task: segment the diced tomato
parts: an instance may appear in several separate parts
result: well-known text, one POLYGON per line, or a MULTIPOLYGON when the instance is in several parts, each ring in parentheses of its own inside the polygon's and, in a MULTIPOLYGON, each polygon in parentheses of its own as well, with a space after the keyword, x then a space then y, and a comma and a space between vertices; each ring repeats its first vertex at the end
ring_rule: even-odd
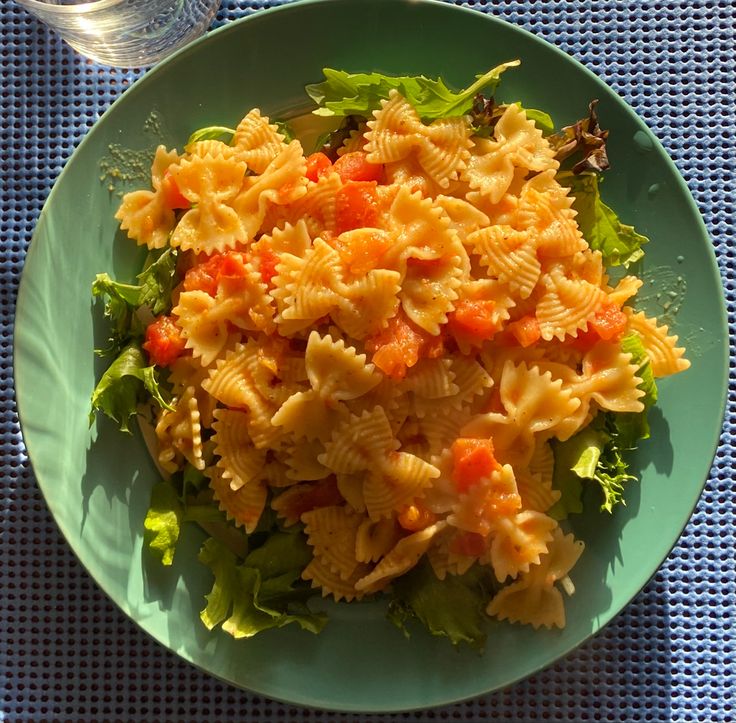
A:
POLYGON ((277 274, 276 267, 281 259, 270 249, 265 249, 259 253, 259 271, 263 282, 269 286, 269 288, 273 286, 272 280, 277 274))
POLYGON ((394 379, 400 380, 406 375, 407 369, 415 365, 421 357, 436 358, 442 355, 444 350, 442 336, 434 337, 427 332, 414 325, 401 311, 390 319, 387 328, 372 337, 366 339, 365 349, 372 354, 372 362, 387 375, 394 379))
POLYGON ((486 551, 487 546, 485 538, 480 534, 473 532, 459 532, 450 543, 450 550, 455 553, 472 557, 478 557, 486 551))
POLYGON ((609 304, 604 304, 601 309, 597 312, 593 320, 589 323, 589 327, 604 341, 618 341, 623 335, 627 329, 628 321, 626 314, 621 311, 620 307, 616 304, 611 303, 609 304))
POLYGON ((499 465, 494 456, 492 439, 457 438, 451 448, 453 459, 452 479, 459 493, 466 492, 469 488, 478 483, 481 479, 489 477, 494 470, 498 469, 499 465))
POLYGON ((494 302, 489 300, 461 300, 455 304, 455 310, 448 315, 448 331, 455 336, 469 337, 480 341, 491 339, 500 328, 492 317, 495 307, 494 302))
POLYGON ((231 284, 245 278, 247 274, 244 255, 240 252, 230 251, 223 254, 214 254, 205 261, 194 266, 186 272, 183 283, 185 291, 201 290, 213 297, 217 295, 218 286, 222 280, 229 280, 231 284))
POLYGON ((344 183, 350 181, 371 181, 382 182, 384 178, 384 170, 383 165, 368 162, 366 153, 359 151, 347 153, 338 158, 334 165, 334 169, 339 175, 341 179, 344 183))
POLYGON ((600 341, 618 341, 626 331, 628 323, 628 319, 617 304, 605 304, 588 323, 587 331, 578 331, 575 337, 570 336, 566 340, 571 346, 583 352, 587 352, 600 341))
POLYGON ((390 244, 389 237, 385 234, 370 231, 365 232, 349 233, 333 239, 333 245, 339 253, 341 258, 352 274, 360 276, 375 268, 383 255, 388 249, 390 244))
POLYGON ((330 476, 315 483, 300 485, 298 494, 294 494, 289 500, 288 509, 284 510, 288 517, 299 518, 304 513, 319 508, 340 504, 344 501, 338 489, 335 476, 330 476))
POLYGON ((166 206, 171 209, 189 209, 191 205, 190 201, 182 194, 175 180, 167 169, 161 184, 161 191, 166 206))
POLYGON ((534 315, 527 315, 507 325, 506 329, 522 347, 526 348, 536 343, 541 337, 541 333, 538 321, 534 315))
POLYGON ((366 182, 348 181, 336 193, 335 200, 336 230, 338 234, 350 230, 367 227, 375 227, 378 219, 378 198, 375 182, 366 182))
POLYGON ((306 158, 306 177, 315 183, 319 178, 330 170, 332 166, 332 162, 324 153, 316 152, 306 158))
POLYGON ((433 524, 436 520, 436 515, 416 500, 411 504, 406 506, 399 512, 398 519, 399 525, 404 529, 411 532, 420 531, 433 524))
POLYGON ((181 355, 185 348, 185 341, 179 328, 171 317, 163 315, 159 317, 147 327, 143 347, 147 351, 150 361, 155 365, 164 367, 170 365, 181 355))

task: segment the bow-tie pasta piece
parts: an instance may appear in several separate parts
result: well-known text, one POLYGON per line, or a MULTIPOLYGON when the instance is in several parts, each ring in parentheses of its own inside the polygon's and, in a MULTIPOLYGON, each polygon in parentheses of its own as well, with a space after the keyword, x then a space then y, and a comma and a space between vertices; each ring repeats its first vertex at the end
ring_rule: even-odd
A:
POLYGON ((423 496, 425 491, 440 474, 434 466, 417 456, 404 452, 390 452, 384 456, 376 458, 375 469, 369 472, 364 483, 363 492, 366 510, 370 519, 374 521, 391 516, 397 511, 423 496))
POLYGON ((205 468, 201 431, 200 416, 194 388, 189 386, 179 399, 174 401, 172 410, 162 409, 155 427, 155 432, 159 442, 158 462, 165 471, 173 473, 182 467, 182 458, 188 462, 197 469, 201 470, 205 468))
POLYGON ((542 339, 549 341, 555 338, 563 342, 566 335, 576 337, 579 331, 587 330, 588 323, 607 300, 605 292, 600 288, 583 280, 569 279, 560 268, 555 268, 549 273, 544 275, 540 281, 544 286, 544 292, 536 307, 536 315, 542 339))
POLYGON ((428 125, 423 124, 414 108, 394 89, 382 104, 381 109, 374 111, 374 120, 368 123, 369 131, 365 134, 367 158, 370 163, 383 164, 402 160, 413 154, 421 167, 439 186, 446 188, 465 167, 471 144, 469 122, 463 117, 436 120, 428 125))
POLYGON ((179 191, 192 205, 178 222, 170 240, 170 245, 175 248, 210 254, 234 247, 243 236, 243 228, 237 213, 230 205, 240 191, 247 168, 245 163, 219 156, 207 155, 203 157, 195 156, 183 159, 170 168, 171 176, 179 191))
POLYGON ((356 589, 367 592, 375 592, 386 587, 390 581, 404 574, 414 567, 428 550, 433 539, 447 524, 443 522, 439 522, 401 539, 392 550, 385 555, 371 572, 356 583, 356 589))
POLYGON ((305 357, 305 361, 308 377, 312 387, 321 397, 344 401, 354 399, 365 394, 378 385, 383 378, 376 372, 373 364, 366 363, 366 354, 357 354, 355 347, 347 346, 343 340, 334 341, 330 335, 320 337, 319 332, 313 331, 309 336, 305 357))
POLYGON ((454 382, 455 374, 452 370, 452 359, 426 359, 420 361, 416 366, 412 367, 405 378, 401 383, 401 388, 429 400, 436 400, 458 394, 459 388, 454 382))
POLYGON ((328 507, 345 503, 339 490, 334 476, 328 476, 324 479, 296 484, 293 483, 273 496, 271 506, 285 527, 292 526, 300 522, 303 514, 308 511, 321 507, 328 507))
POLYGON ((517 472, 516 477, 517 487, 523 509, 526 509, 545 513, 561 498, 561 491, 552 488, 551 475, 548 479, 539 473, 535 474, 530 472, 517 472))
POLYGON ((637 333, 641 339, 650 361, 652 370, 655 377, 663 377, 683 371, 690 367, 690 362, 684 358, 684 348, 676 346, 679 336, 668 334, 668 327, 664 325, 658 325, 656 320, 649 318, 642 312, 634 313, 627 309, 629 320, 629 329, 637 333))
POLYGON ((185 291, 180 294, 178 304, 173 308, 173 313, 178 317, 178 321, 187 349, 191 349, 194 357, 200 359, 202 366, 207 367, 218 357, 227 344, 230 337, 228 333, 226 319, 210 316, 216 305, 215 300, 204 291, 185 291))
POLYGON ((563 628, 565 624, 565 614, 562 596, 555 585, 558 581, 568 582, 566 588, 569 593, 573 590, 567 576, 583 552, 584 544, 575 540, 572 534, 565 535, 557 528, 547 554, 542 556, 538 565, 533 566, 516 581, 500 590, 488 605, 486 613, 501 620, 532 625, 535 629, 541 626, 563 628))
POLYGON ((451 227, 458 235, 462 242, 466 243, 468 235, 482 228, 489 226, 490 220, 486 214, 472 204, 461 198, 457 198, 440 194, 435 197, 434 201, 435 205, 441 207, 451 222, 451 227))
POLYGON ((541 274, 541 265, 537 255, 537 242, 534 236, 524 231, 517 231, 507 226, 496 225, 484 228, 470 234, 467 241, 473 252, 479 257, 481 265, 486 267, 488 276, 496 279, 502 284, 507 285, 509 290, 520 295, 522 299, 528 298, 536 286, 541 274))
POLYGON ((243 229, 242 236, 239 240, 244 243, 254 239, 264 222, 267 213, 272 206, 287 205, 301 198, 307 192, 306 164, 299 141, 294 140, 281 150, 268 164, 261 175, 247 177, 241 191, 232 201, 232 206, 239 218, 243 229))
POLYGON ((305 525, 305 532, 308 544, 312 547, 313 555, 332 571, 337 573, 344 580, 349 580, 360 565, 355 555, 357 531, 364 518, 345 505, 320 507, 303 513, 301 518, 305 525))
POLYGON ((336 307, 330 313, 336 325, 349 336, 359 340, 380 332, 395 315, 400 304, 401 278, 399 272, 386 269, 376 269, 368 271, 362 278, 347 283, 338 282, 337 289, 336 307))
POLYGON ((356 568, 354 572, 348 580, 342 579, 339 574, 331 569, 329 565, 319 558, 314 557, 303 571, 301 577, 311 583, 312 588, 319 588, 323 597, 332 596, 337 603, 343 600, 347 602, 363 599, 365 593, 356 589, 355 584, 371 570, 371 565, 361 563, 356 568))
POLYGON ((550 258, 567 257, 586 249, 587 245, 575 220, 577 213, 572 209, 573 199, 569 194, 569 189, 561 185, 555 180, 554 171, 551 170, 533 177, 523 186, 515 216, 515 226, 522 230, 528 230, 535 238, 539 257, 550 258))
POLYGON ((250 168, 257 173, 263 173, 276 156, 285 148, 285 137, 279 133, 277 127, 269 123, 269 118, 261 116, 259 109, 253 109, 241 120, 237 127, 232 142, 232 146, 247 163, 250 168))
POLYGON ((219 458, 215 464, 221 469, 223 479, 228 480, 232 490, 236 491, 255 478, 266 463, 266 451, 256 449, 251 440, 248 425, 248 416, 245 412, 223 409, 217 409, 214 414, 215 420, 213 427, 215 433, 212 438, 215 453, 219 458))
POLYGON ((359 562, 368 563, 377 562, 393 548, 401 537, 401 529, 395 520, 391 518, 385 518, 375 521, 364 518, 357 531, 355 543, 355 557, 359 562))
POLYGON ((527 572, 531 566, 539 564, 541 555, 547 552, 558 522, 543 513, 530 510, 524 510, 514 515, 499 517, 495 523, 491 535, 491 545, 484 559, 492 565, 497 581, 504 582, 508 577, 515 578, 521 573, 527 572))
POLYGON ((385 412, 380 406, 369 412, 365 412, 359 417, 353 415, 333 431, 332 438, 326 445, 326 453, 319 458, 320 462, 335 472, 349 474, 373 469, 399 446, 385 412))
POLYGON ((268 495, 268 487, 262 479, 253 479, 236 490, 232 489, 229 480, 224 478, 219 468, 208 468, 206 473, 209 477, 211 490, 220 510, 237 526, 243 526, 247 533, 252 533, 257 526, 266 504, 268 495))
POLYGON ((175 213, 162 189, 166 171, 180 160, 176 150, 168 151, 163 145, 159 145, 156 150, 151 170, 153 191, 141 190, 130 192, 125 194, 115 216, 120 223, 120 228, 127 233, 129 238, 136 241, 138 245, 145 245, 150 249, 162 248, 167 244, 170 234, 176 223, 175 213))
POLYGON ((492 203, 497 204, 512 184, 516 169, 535 172, 557 169, 558 164, 554 157, 554 152, 532 121, 528 120, 524 111, 519 106, 512 104, 507 107, 495 127, 493 139, 476 138, 474 142, 463 178, 469 185, 471 189, 475 189, 492 203))

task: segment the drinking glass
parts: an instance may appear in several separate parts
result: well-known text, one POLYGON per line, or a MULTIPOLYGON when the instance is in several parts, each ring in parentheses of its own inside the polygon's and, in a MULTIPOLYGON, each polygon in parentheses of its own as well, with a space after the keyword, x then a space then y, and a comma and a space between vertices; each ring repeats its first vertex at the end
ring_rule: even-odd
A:
POLYGON ((206 30, 217 10, 221 0, 89 0, 85 2, 78 0, 15 0, 22 6, 59 33, 75 50, 102 64, 134 68, 149 66, 200 35, 206 30))

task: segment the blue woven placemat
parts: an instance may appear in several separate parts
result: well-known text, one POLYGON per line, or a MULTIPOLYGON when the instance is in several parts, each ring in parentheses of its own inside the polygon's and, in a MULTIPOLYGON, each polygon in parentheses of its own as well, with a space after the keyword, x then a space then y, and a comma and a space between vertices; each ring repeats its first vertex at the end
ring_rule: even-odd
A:
MULTIPOLYGON (((6 161, 0 184, 0 336, 0 435, 2 475, 0 506, 0 721, 279 721, 358 721, 362 716, 322 713, 281 704, 231 688, 186 664, 141 633, 95 586, 63 540, 41 497, 22 444, 13 396, 12 333, 15 299, 25 252, 42 204, 66 159, 99 115, 141 73, 103 68, 83 59, 23 11, 7 1, 0 4, 0 84, 2 99, 1 145, 6 161)), ((492 720, 501 723, 540 720, 571 721, 733 721, 732 691, 736 684, 733 625, 736 618, 736 489, 732 483, 736 437, 736 378, 732 372, 726 425, 707 487, 681 540, 650 584, 605 630, 553 667, 503 692, 442 709, 390 716, 370 716, 371 721, 492 720)), ((658 135, 682 172, 702 212, 714 243, 727 291, 730 329, 736 321, 736 277, 733 194, 736 124, 734 109, 736 4, 731 0, 546 0, 456 1, 523 26, 576 57, 619 92, 658 135)), ((224 2, 215 25, 281 2, 224 2)))

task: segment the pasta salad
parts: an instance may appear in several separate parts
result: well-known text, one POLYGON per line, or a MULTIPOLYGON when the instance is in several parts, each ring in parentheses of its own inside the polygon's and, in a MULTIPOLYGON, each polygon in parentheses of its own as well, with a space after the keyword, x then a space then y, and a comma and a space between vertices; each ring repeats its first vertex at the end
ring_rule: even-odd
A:
POLYGON ((612 512, 632 478, 625 455, 649 434, 646 413, 657 397, 656 378, 684 371, 689 365, 668 328, 635 308, 641 280, 632 272, 646 240, 601 201, 597 179, 609 166, 594 100, 585 118, 556 132, 547 113, 496 100, 496 85, 516 60, 494 68, 462 92, 451 91, 441 80, 325 70, 325 80, 306 89, 320 114, 335 122, 314 151, 254 108, 233 129, 217 126, 196 131, 181 152, 159 145, 151 167, 151 188, 126 193, 115 216, 130 239, 149 252, 136 284, 119 283, 103 272, 92 284, 111 321, 110 366, 93 393, 92 404, 126 430, 137 416, 161 473, 144 523, 148 545, 166 566, 172 563, 182 526, 196 523, 208 533, 198 559, 213 570, 214 584, 200 616, 205 625, 241 637, 294 622, 315 633, 327 623, 326 612, 308 601, 320 595, 347 602, 387 595, 390 619, 406 632, 413 618, 455 642, 483 645, 488 617, 540 627, 565 626, 564 594, 574 593, 572 569, 585 548, 566 527, 567 516, 582 511, 584 488, 599 488, 601 512, 612 512))

